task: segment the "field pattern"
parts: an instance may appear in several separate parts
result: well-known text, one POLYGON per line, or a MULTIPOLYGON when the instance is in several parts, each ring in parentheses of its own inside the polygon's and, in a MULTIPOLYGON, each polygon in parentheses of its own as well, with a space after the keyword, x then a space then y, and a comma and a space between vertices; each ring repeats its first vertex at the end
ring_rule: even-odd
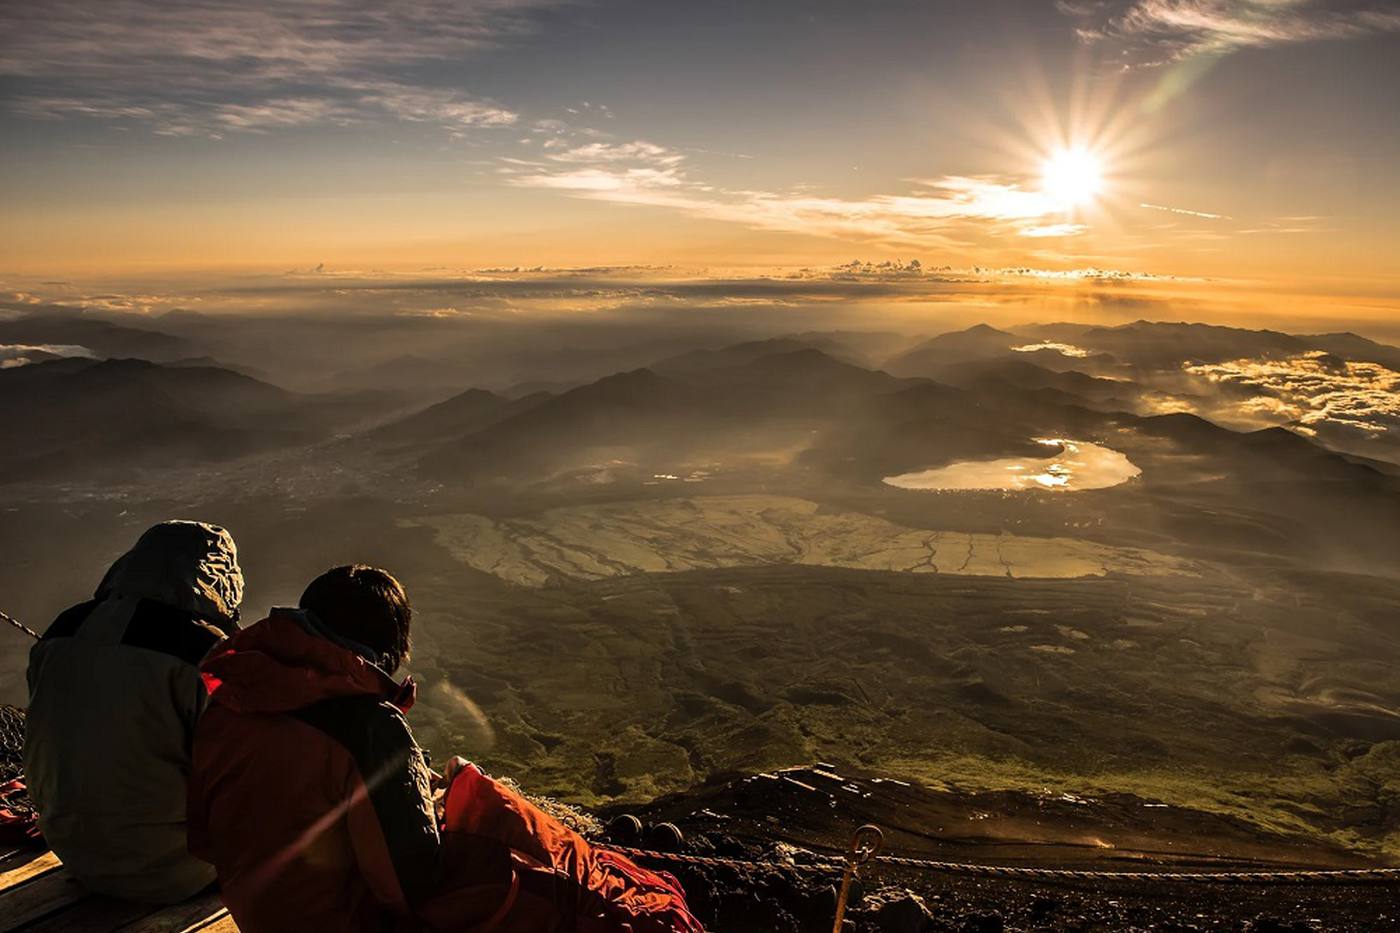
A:
POLYGON ((589 581, 648 572, 670 572, 779 564, 794 564, 867 570, 1019 578, 1078 578, 1110 574, 1175 575, 1192 573, 1188 562, 1158 552, 1105 545, 1081 539, 909 529, 872 514, 824 509, 813 501, 790 497, 753 495, 702 497, 555 508, 533 516, 500 520, 474 514, 439 515, 418 520, 434 529, 439 542, 464 563, 515 584, 538 587, 557 577, 589 581))

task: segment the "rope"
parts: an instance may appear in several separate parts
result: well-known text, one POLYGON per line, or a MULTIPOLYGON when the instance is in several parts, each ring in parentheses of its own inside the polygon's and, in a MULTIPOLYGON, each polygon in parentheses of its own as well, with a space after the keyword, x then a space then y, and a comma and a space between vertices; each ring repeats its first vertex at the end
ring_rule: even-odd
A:
POLYGON ((36 632, 2 611, 0 611, 0 619, 18 629, 37 641, 42 637, 36 632))
POLYGON ((876 862, 901 867, 994 877, 1008 877, 1050 880, 1120 880, 1143 881, 1263 883, 1270 884, 1390 882, 1400 882, 1400 868, 1196 872, 1076 870, 987 865, 878 855, 876 862))
POLYGON ((828 874, 844 870, 845 864, 838 862, 808 863, 769 862, 663 852, 620 845, 608 845, 604 847, 632 857, 668 861, 675 863, 754 870, 765 870, 780 869, 821 874, 828 874))
MULTIPOLYGON (((873 859, 876 863, 898 867, 980 876, 1040 880, 1100 880, 1146 882, 1199 882, 1283 884, 1400 882, 1400 868, 1194 872, 1081 870, 1002 866, 878 855, 873 859)), ((847 866, 841 862, 797 863, 746 860, 663 852, 624 846, 607 846, 629 856, 677 863, 756 870, 780 869, 819 874, 830 874, 842 871, 847 866)))

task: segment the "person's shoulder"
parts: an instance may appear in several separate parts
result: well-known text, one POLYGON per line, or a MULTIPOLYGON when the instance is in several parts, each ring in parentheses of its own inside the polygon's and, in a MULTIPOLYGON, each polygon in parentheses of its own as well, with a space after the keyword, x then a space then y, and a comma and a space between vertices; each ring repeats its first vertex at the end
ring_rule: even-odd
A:
POLYGON ((63 638, 74 637, 99 601, 92 599, 75 605, 61 612, 41 637, 41 641, 63 638))
POLYGON ((150 650, 166 654, 190 665, 196 665, 225 637, 220 630, 188 611, 148 599, 142 599, 135 605, 120 642, 125 646, 150 650))
POLYGON ((38 646, 62 643, 66 640, 92 638, 108 644, 115 642, 122 646, 158 652, 190 666, 196 666, 225 636, 221 630, 188 611, 149 599, 139 599, 133 604, 94 599, 73 606, 60 613, 41 637, 38 646))
POLYGON ((375 770, 392 759, 418 752, 418 747, 406 718, 400 709, 374 694, 331 698, 305 707, 292 714, 345 747, 359 763, 362 770, 375 770))

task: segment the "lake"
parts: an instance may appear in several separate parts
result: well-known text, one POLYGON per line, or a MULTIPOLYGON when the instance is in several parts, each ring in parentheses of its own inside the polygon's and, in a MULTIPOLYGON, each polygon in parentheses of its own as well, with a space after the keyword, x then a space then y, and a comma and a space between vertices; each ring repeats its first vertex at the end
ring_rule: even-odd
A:
POLYGON ((1020 457, 985 460, 963 460, 938 468, 884 477, 883 483, 897 488, 915 490, 1047 490, 1076 491, 1105 488, 1121 484, 1141 474, 1141 470, 1121 452, 1094 443, 1057 438, 1036 438, 1035 442, 1059 452, 1042 459, 1020 457))

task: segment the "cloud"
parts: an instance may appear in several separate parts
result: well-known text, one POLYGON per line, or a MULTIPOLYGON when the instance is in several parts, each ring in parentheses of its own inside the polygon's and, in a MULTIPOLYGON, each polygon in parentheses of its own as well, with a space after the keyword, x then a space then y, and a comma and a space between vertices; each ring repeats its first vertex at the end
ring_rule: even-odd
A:
POLYGON ((224 133, 323 123, 344 125, 387 117, 440 124, 449 129, 507 125, 517 120, 514 113, 456 88, 410 81, 403 76, 425 63, 457 59, 529 31, 532 13, 563 0, 419 0, 413 3, 379 3, 368 0, 250 0, 244 3, 204 0, 174 4, 153 0, 52 0, 43 4, 0 4, 0 29, 7 37, 0 49, 0 74, 10 79, 9 107, 25 115, 58 118, 80 116, 144 123, 163 134, 218 136, 224 133))
POLYGON ((1015 352, 1036 353, 1043 351, 1052 351, 1066 357, 1077 358, 1085 358, 1089 357, 1089 351, 1072 344, 1055 341, 1043 341, 1035 343, 1014 346, 1010 349, 1015 352))
POLYGON ((986 176, 950 176, 912 181, 913 191, 907 194, 879 194, 860 199, 825 197, 803 190, 777 191, 720 188, 693 178, 684 153, 647 141, 567 145, 536 159, 502 158, 500 170, 510 185, 564 191, 575 197, 669 209, 694 217, 738 224, 755 229, 864 240, 896 246, 960 246, 968 234, 1064 237, 1077 235, 1088 229, 1082 224, 1066 222, 1063 203, 1041 191, 1022 187, 1017 180, 986 176))
MULTIPOLYGON (((852 261, 834 266, 704 269, 668 266, 463 268, 392 272, 320 267, 225 279, 171 280, 163 293, 150 282, 107 281, 101 291, 74 284, 28 283, 25 290, 0 291, 0 317, 54 314, 129 321, 140 315, 144 326, 163 331, 194 321, 217 332, 219 319, 298 317, 335 319, 400 317, 519 321, 529 317, 602 320, 609 313, 675 313, 678 325, 692 326, 696 311, 768 308, 843 315, 842 308, 860 308, 863 316, 876 301, 894 318, 902 305, 922 306, 930 302, 956 303, 983 317, 993 307, 1014 308, 1020 316, 1029 298, 1039 310, 1056 301, 1077 309, 1101 294, 1103 306, 1131 303, 1130 289, 1172 287, 1194 281, 1125 270, 956 267, 927 265, 917 260, 852 261)), ((800 322, 802 330, 816 326, 815 317, 800 322)), ((1168 300, 1178 309, 1183 299, 1176 294, 1168 300)), ((1141 317, 1145 308, 1135 304, 1130 312, 1141 317)), ((1096 305, 1091 312, 1100 321, 1102 308, 1096 305)), ((842 318, 846 327, 859 321, 842 318)))
POLYGON ((80 345, 52 344, 29 345, 23 344, 0 344, 0 369, 10 369, 59 357, 78 357, 90 358, 94 355, 88 348, 80 345))
POLYGON ((1219 363, 1188 365, 1186 371, 1247 394, 1235 406, 1241 414, 1276 423, 1284 421, 1313 434, 1350 435, 1400 444, 1400 373, 1375 363, 1346 361, 1319 350, 1280 359, 1241 359, 1219 363))
POLYGON ((638 161, 667 166, 679 165, 684 157, 676 151, 646 141, 634 141, 623 143, 596 142, 573 147, 551 154, 549 158, 555 161, 571 163, 609 163, 627 161, 638 161))
POLYGON ((1124 45, 1140 64, 1159 64, 1205 53, 1220 54, 1244 48, 1256 48, 1313 41, 1351 39, 1374 34, 1400 31, 1400 10, 1382 0, 1134 0, 1130 2, 1062 2, 1056 5, 1062 13, 1080 20, 1079 35, 1087 41, 1108 41, 1124 45))
POLYGON ((402 120, 435 123, 456 131, 468 127, 492 127, 513 125, 519 120, 518 115, 489 101, 474 99, 450 89, 422 88, 399 84, 377 84, 357 87, 358 99, 364 105, 375 106, 402 120))
POLYGON ((1047 237, 1058 237, 1075 236, 1087 230, 1087 226, 1082 224, 1068 223, 1060 223, 1040 226, 1023 227, 1018 231, 1021 236, 1038 238, 1047 237))
POLYGON ((11 108, 28 117, 39 119, 61 119, 70 115, 120 121, 129 120, 147 124, 156 135, 221 138, 227 132, 265 132, 273 129, 314 124, 348 125, 362 121, 363 115, 357 108, 345 102, 316 98, 277 98, 246 104, 226 103, 197 107, 171 102, 152 101, 139 104, 115 98, 29 97, 18 99, 11 108))
POLYGON ((169 310, 173 307, 198 303, 201 299, 197 296, 140 292, 122 293, 107 292, 97 293, 82 293, 63 283, 58 283, 51 289, 43 286, 45 295, 27 290, 0 290, 0 315, 7 311, 23 316, 33 312, 64 311, 95 312, 101 314, 130 314, 149 315, 158 310, 169 310))
POLYGON ((268 100, 255 104, 224 104, 216 110, 215 122, 231 129, 260 130, 275 127, 300 125, 322 122, 348 122, 353 120, 353 110, 328 100, 312 98, 288 98, 268 100))
POLYGON ((34 77, 62 73, 120 81, 158 76, 191 78, 204 87, 226 79, 245 84, 315 78, 417 61, 452 58, 529 30, 528 14, 541 7, 559 5, 545 0, 416 0, 412 3, 381 3, 370 0, 251 0, 235 4, 220 0, 187 0, 176 5, 159 0, 50 0, 41 4, 6 4, 1 22, 11 38, 0 52, 0 73, 34 77))
POLYGON ((1333 232, 1336 230, 1323 225, 1329 218, 1315 215, 1294 215, 1261 220, 1254 226, 1238 230, 1241 235, 1280 235, 1313 234, 1333 232))

